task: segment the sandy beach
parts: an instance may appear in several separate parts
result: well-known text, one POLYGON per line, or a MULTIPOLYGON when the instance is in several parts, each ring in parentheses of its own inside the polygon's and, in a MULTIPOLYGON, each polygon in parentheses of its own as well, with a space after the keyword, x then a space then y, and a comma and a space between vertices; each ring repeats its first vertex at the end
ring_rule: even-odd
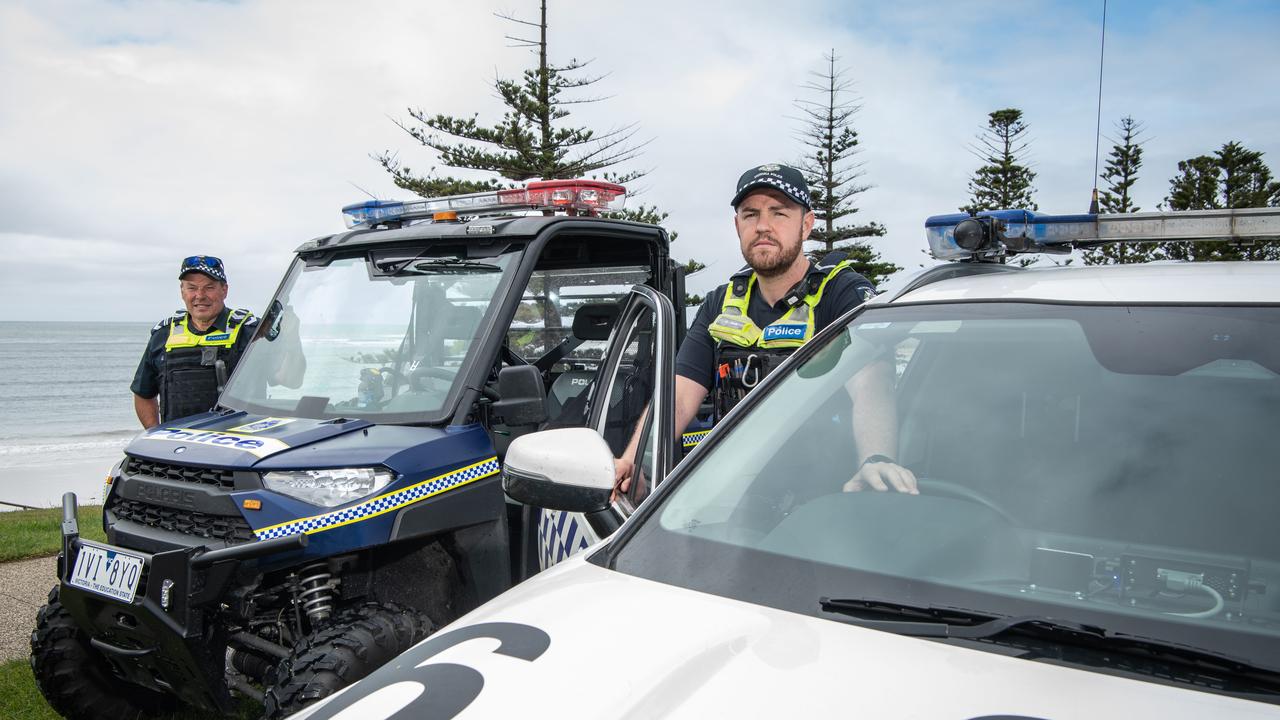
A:
MULTIPOLYGON (((128 441, 122 440, 117 447, 94 448, 72 459, 61 453, 56 462, 50 462, 35 454, 4 458, 0 462, 0 502, 11 503, 39 508, 60 506, 63 493, 70 491, 76 493, 79 505, 101 503, 104 480, 111 469, 123 456, 122 450, 128 441)), ((0 511, 18 509, 11 505, 0 505, 0 511)))
MULTIPOLYGON (((72 459, 64 453, 25 453, 0 457, 0 501, 35 507, 59 507, 63 492, 74 491, 80 504, 96 504, 101 502, 104 479, 115 463, 121 459, 128 438, 122 438, 111 446, 80 449, 72 459)), ((0 662, 28 657, 30 634, 35 626, 37 612, 46 601, 49 590, 57 583, 55 557, 45 557, 0 564, 0 662)), ((0 511, 17 510, 13 505, 0 505, 0 511)))
MULTIPOLYGON (((94 447, 79 451, 73 459, 60 452, 49 455, 29 453, 0 457, 0 501, 36 507, 59 507, 63 492, 74 491, 80 504, 100 504, 106 475, 121 457, 128 438, 123 438, 113 447, 94 447)), ((57 582, 54 557, 44 557, 8 563, 0 563, 0 662, 24 658, 29 654, 29 640, 38 609, 46 602, 48 592, 57 582)), ((11 505, 0 505, 0 512, 19 509, 11 505)))

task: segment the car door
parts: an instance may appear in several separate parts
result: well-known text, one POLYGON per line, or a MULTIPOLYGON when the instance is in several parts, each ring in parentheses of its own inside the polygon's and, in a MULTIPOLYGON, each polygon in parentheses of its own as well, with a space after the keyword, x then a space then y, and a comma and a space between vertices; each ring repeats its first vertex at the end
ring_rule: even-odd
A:
POLYGON ((674 428, 674 403, 675 313, 670 299, 652 288, 637 284, 626 296, 618 321, 610 335, 604 358, 590 387, 588 425, 602 436, 616 457, 622 456, 635 432, 640 436, 632 460, 635 470, 627 490, 618 492, 608 508, 591 514, 542 509, 538 527, 539 569, 544 569, 611 534, 680 459, 674 428))

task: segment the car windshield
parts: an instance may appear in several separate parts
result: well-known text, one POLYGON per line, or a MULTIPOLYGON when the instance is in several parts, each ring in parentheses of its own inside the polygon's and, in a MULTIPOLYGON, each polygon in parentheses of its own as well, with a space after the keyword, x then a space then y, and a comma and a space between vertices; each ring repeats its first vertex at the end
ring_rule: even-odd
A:
POLYGON ((642 509, 640 524, 611 560, 619 571, 820 617, 819 598, 869 598, 926 607, 932 605, 1009 616, 1050 616, 1212 650, 1271 667, 1280 667, 1280 545, 1274 525, 1280 502, 1280 308, 1060 305, 1030 303, 957 303, 871 308, 813 349, 705 447, 653 506, 642 509), (896 459, 919 479, 920 495, 841 490, 857 470, 855 437, 896 437, 896 459), (891 387, 893 400, 876 402, 862 388, 868 377, 891 387))
POLYGON ((463 249, 417 249, 338 258, 322 266, 296 262, 219 401, 224 406, 256 412, 318 418, 343 416, 369 419, 384 423, 428 421, 440 415, 479 332, 491 301, 514 264, 516 253, 508 252, 491 258, 468 259, 463 249))

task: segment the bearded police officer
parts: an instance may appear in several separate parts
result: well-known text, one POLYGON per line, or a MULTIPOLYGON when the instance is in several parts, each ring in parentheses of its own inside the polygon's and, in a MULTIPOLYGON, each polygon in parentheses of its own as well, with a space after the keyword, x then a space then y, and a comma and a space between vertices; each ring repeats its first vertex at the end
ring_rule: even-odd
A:
MULTIPOLYGON (((685 430, 710 392, 717 421, 771 370, 833 320, 875 294, 872 283, 853 269, 843 253, 833 253, 815 264, 801 252, 815 221, 807 184, 800 171, 781 164, 765 164, 742 173, 731 203, 743 258, 748 265, 707 296, 678 353, 675 370, 675 405, 677 433, 685 430)), ((844 486, 846 490, 872 489, 916 493, 915 475, 896 463, 896 411, 893 393, 893 368, 889 357, 870 364, 851 380, 847 389, 858 411, 851 419, 857 466, 844 486)), ((620 491, 628 490, 639 434, 616 465, 620 491)))
POLYGON ((185 308, 155 325, 131 386, 137 416, 144 427, 153 427, 161 422, 209 411, 215 406, 221 389, 252 337, 258 321, 248 310, 227 308, 224 303, 228 290, 225 266, 219 258, 204 254, 184 258, 180 267, 180 291, 185 308))

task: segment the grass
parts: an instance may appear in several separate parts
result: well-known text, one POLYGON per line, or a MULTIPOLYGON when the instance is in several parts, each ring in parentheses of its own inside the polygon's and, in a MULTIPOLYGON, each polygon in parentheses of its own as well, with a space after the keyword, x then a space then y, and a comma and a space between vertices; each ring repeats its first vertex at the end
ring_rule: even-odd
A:
MULTIPOLYGON (((0 562, 55 555, 61 550, 61 508, 0 512, 0 562)), ((37 688, 27 658, 0 663, 0 720, 61 720, 60 716, 49 706, 37 688)), ((261 704, 242 698, 237 713, 228 716, 188 709, 155 720, 254 720, 262 714, 261 704)), ((87 505, 78 507, 78 521, 81 538, 103 542, 107 541, 102 529, 102 505, 87 505)))
POLYGON ((26 659, 9 661, 0 666, 0 716, 12 720, 60 720, 60 716, 51 709, 36 687, 29 663, 26 659))
MULTIPOLYGON (((0 562, 55 555, 61 550, 61 526, 62 508, 0 512, 0 562)), ((86 505, 78 507, 78 521, 81 537, 102 542, 106 540, 102 527, 102 505, 86 505)))
MULTIPOLYGON (((37 688, 28 660, 22 659, 0 664, 0 718, 7 720, 62 720, 60 716, 49 706, 37 688)), ((238 711, 228 716, 191 709, 184 709, 171 715, 158 717, 154 720, 254 720, 261 715, 262 709, 260 705, 248 699, 241 699, 238 711)))

